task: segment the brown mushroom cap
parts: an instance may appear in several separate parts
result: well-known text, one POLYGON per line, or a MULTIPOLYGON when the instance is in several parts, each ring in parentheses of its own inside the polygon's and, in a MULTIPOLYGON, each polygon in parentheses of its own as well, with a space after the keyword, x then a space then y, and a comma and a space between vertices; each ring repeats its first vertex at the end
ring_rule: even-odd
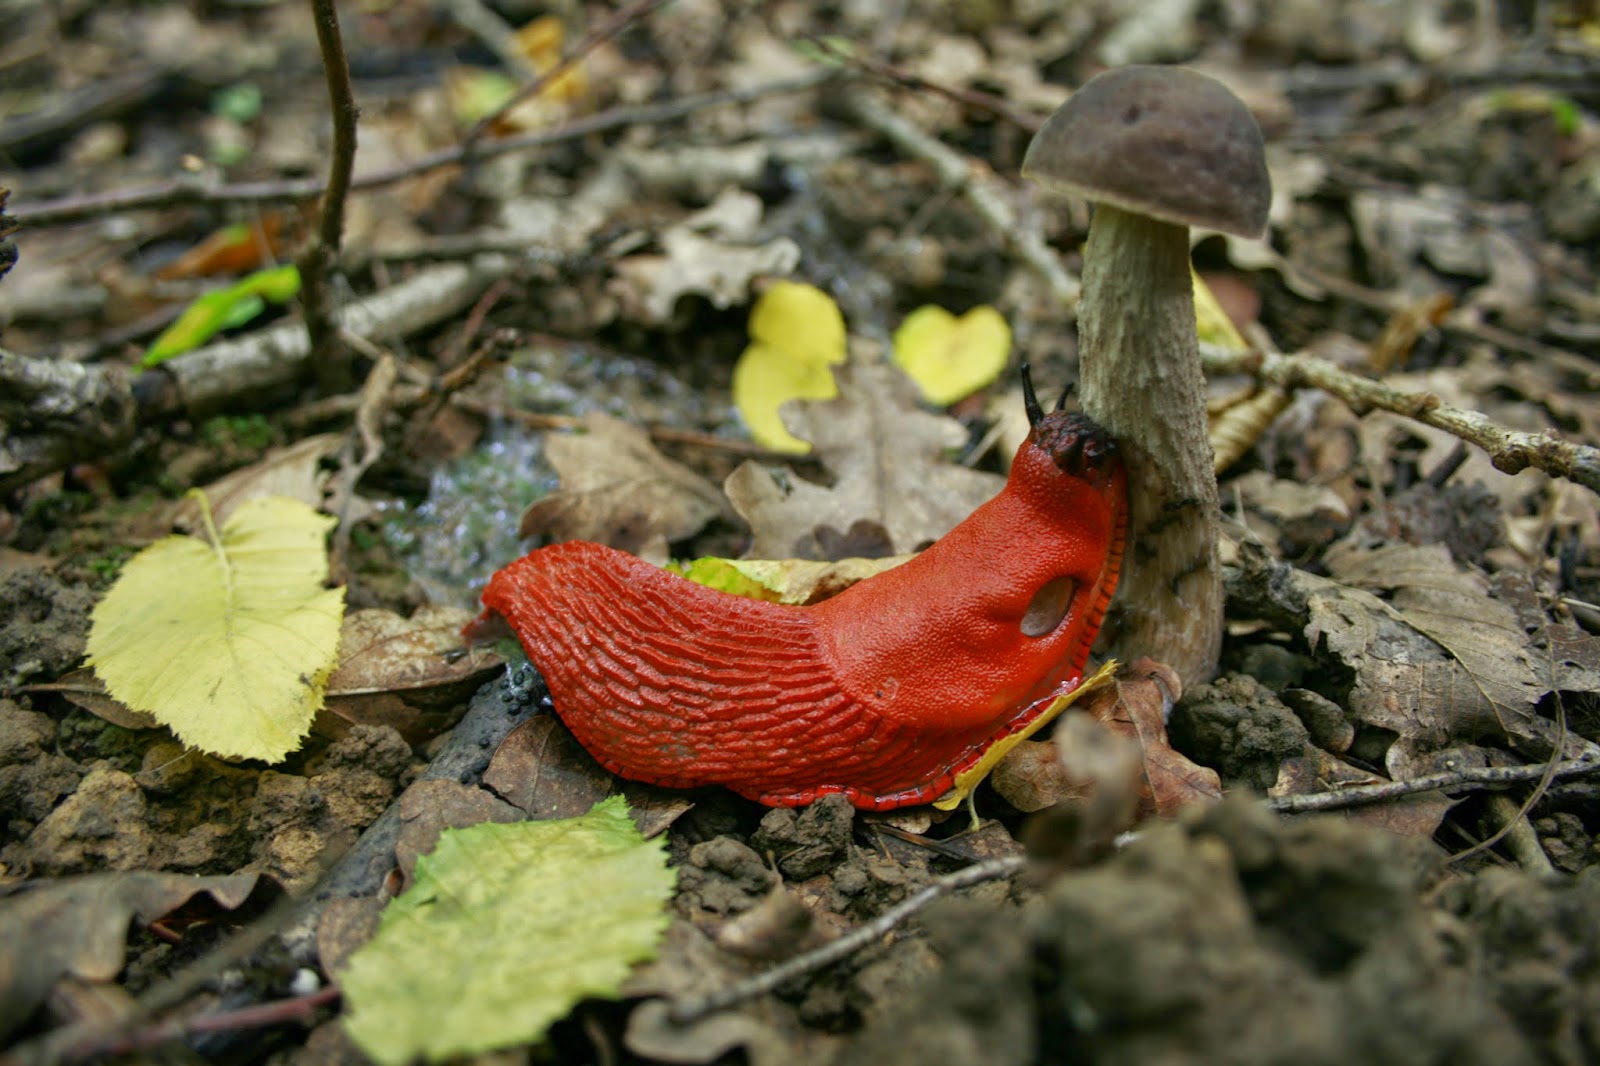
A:
POLYGON ((1021 174, 1049 191, 1101 202, 1176 224, 1218 230, 1253 239, 1264 234, 1270 202, 1270 184, 1260 129, 1246 106, 1221 82, 1184 67, 1136 66, 1114 69, 1090 79, 1051 116, 1029 145, 1021 174))

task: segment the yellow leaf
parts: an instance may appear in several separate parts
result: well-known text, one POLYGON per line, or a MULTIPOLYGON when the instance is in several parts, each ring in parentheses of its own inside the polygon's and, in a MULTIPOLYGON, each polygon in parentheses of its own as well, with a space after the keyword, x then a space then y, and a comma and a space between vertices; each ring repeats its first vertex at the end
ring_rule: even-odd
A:
POLYGON ((946 811, 953 810, 965 799, 1016 745, 1031 737, 1083 696, 1110 682, 1118 665, 1115 660, 1109 660, 1071 692, 1055 698, 1053 702, 1024 728, 991 744, 978 763, 957 775, 952 789, 932 803, 935 808, 946 811))
POLYGON ((665 568, 697 583, 731 594, 785 604, 811 604, 830 597, 858 582, 909 560, 909 554, 874 559, 850 558, 833 561, 795 560, 751 560, 702 557, 688 562, 670 564, 665 568))
POLYGON ((846 331, 842 314, 834 301, 820 289, 804 283, 779 281, 763 293, 753 308, 749 324, 749 332, 752 342, 775 348, 796 361, 818 365, 839 365, 846 359, 846 331))
POLYGON ((745 349, 735 367, 732 382, 733 399, 757 443, 774 451, 806 455, 811 449, 811 444, 792 435, 781 420, 778 410, 783 403, 797 399, 831 399, 838 394, 837 385, 827 365, 799 361, 780 349, 757 343, 745 349))
POLYGON ((217 755, 278 761, 301 744, 323 699, 325 682, 337 659, 344 590, 323 588, 328 569, 324 539, 335 520, 287 497, 262 497, 242 502, 218 535, 207 504, 201 503, 206 537, 171 536, 151 545, 127 563, 114 586, 93 612, 87 659, 112 695, 132 709, 150 713, 188 745, 217 755))
POLYGON ((925 400, 940 407, 948 406, 991 384, 1006 367, 1011 347, 1011 334, 1005 319, 993 307, 982 305, 971 309, 959 318, 939 306, 925 305, 908 315, 894 335, 894 362, 916 382, 925 400))
POLYGON ((1226 313, 1203 278, 1191 266, 1198 338, 1203 342, 1214 344, 1238 351, 1248 350, 1249 346, 1226 313))
POLYGON ((802 283, 779 281, 761 295, 752 311, 749 326, 751 340, 735 367, 732 384, 733 399, 756 441, 774 451, 806 455, 812 445, 790 434, 779 416, 780 405, 794 399, 831 399, 839 393, 829 367, 843 362, 846 355, 846 333, 842 315, 834 301, 818 288, 802 283))
MULTIPOLYGON (((565 38, 565 28, 560 18, 551 14, 535 18, 516 32, 514 38, 516 46, 541 76, 554 68, 562 61, 565 38)), ((540 92, 541 96, 569 103, 581 101, 587 93, 588 85, 583 62, 576 62, 547 84, 540 92)))

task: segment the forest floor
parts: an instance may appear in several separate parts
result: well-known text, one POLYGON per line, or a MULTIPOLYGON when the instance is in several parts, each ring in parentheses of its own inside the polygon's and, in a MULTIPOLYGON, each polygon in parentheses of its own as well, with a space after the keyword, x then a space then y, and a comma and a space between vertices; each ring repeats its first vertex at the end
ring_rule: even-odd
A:
POLYGON ((371 929, 377 908, 446 826, 575 815, 619 792, 679 872, 666 941, 617 1002, 582 1002, 531 1056, 559 1062, 1594 1062, 1600 1054, 1600 608, 1600 288, 1600 23, 1585 4, 1088 2, 556 4, 387 1, 340 12, 360 120, 337 269, 315 292, 345 316, 313 361, 298 304, 273 297, 150 370, 139 361, 193 299, 295 255, 333 154, 323 57, 305 4, 18 2, 0 44, 0 239, 16 249, 0 298, 0 1042, 18 1062, 66 1061, 157 1046, 215 1061, 360 1062, 325 980, 371 929), (1225 82, 1262 125, 1275 192, 1266 240, 1204 235, 1192 261, 1230 326, 1201 322, 1216 422, 1242 440, 1221 472, 1227 623, 1220 676, 1166 705, 1142 673, 1125 674, 1122 702, 1147 704, 1143 805, 1161 811, 1115 847, 1083 797, 1061 793, 1053 743, 1031 745, 959 810, 856 811, 840 797, 775 811, 717 789, 682 792, 623 783, 599 767, 492 652, 458 650, 484 581, 539 538, 600 540, 650 558, 882 556, 923 547, 1000 485, 1022 411, 1017 362, 1053 393, 1078 375, 1074 320, 1088 207, 1044 197, 1017 174, 1032 133, 1090 75, 1129 63, 1185 63, 1225 82), (196 519, 185 494, 203 486, 218 514, 262 493, 297 497, 335 517, 331 569, 348 605, 344 657, 307 742, 279 763, 212 757, 112 699, 83 663, 92 612, 134 553, 196 519), (850 334, 844 403, 805 405, 814 454, 782 455, 753 441, 732 397, 752 304, 781 277, 813 284, 836 301, 850 334), (900 321, 927 305, 998 308, 1013 336, 1008 370, 949 409, 922 404, 886 362, 900 321), (666 1015, 873 921, 932 885, 938 899, 835 961, 687 1022, 666 1015), (812 510, 734 490, 748 462, 786 470, 812 510), (501 94, 568 53, 579 61, 516 108, 475 129, 501 94))

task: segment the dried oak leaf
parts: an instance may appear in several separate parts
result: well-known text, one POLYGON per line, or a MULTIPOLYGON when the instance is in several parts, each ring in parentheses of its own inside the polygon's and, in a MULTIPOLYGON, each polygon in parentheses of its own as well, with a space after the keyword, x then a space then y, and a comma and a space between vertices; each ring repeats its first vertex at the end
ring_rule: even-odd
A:
POLYGON ((1527 636, 1512 606, 1491 596, 1487 580, 1455 563, 1444 545, 1389 544, 1374 548, 1336 547, 1325 556, 1331 576, 1352 586, 1387 591, 1398 617, 1451 653, 1481 702, 1486 703, 1502 731, 1511 736, 1539 736, 1534 707, 1554 685, 1550 669, 1532 654, 1527 636))
POLYGON ((339 662, 328 682, 325 710, 351 724, 385 724, 394 727, 410 744, 418 745, 449 728, 460 716, 471 693, 504 662, 484 647, 462 653, 461 629, 474 615, 458 608, 428 606, 407 618, 386 610, 366 609, 347 613, 341 627, 339 662))
POLYGON ((532 504, 521 518, 519 537, 548 536, 552 541, 587 540, 606 544, 660 564, 668 560, 668 543, 690 536, 723 511, 726 504, 715 486, 688 468, 661 455, 644 430, 595 411, 585 418, 585 433, 553 435, 546 441, 546 456, 560 477, 560 488, 532 504))
MULTIPOLYGON (((1268 558, 1262 548, 1241 543, 1238 568, 1230 578, 1229 600, 1238 610, 1289 628, 1299 627, 1314 652, 1329 653, 1354 675, 1348 691, 1332 694, 1356 721, 1394 731, 1405 742, 1404 752, 1434 750, 1479 735, 1529 741, 1533 754, 1549 754, 1559 733, 1554 724, 1536 715, 1525 699, 1530 693, 1516 656, 1505 657, 1514 675, 1493 685, 1482 685, 1462 662, 1415 626, 1400 610, 1368 591, 1302 571, 1268 558), (1498 707, 1490 700, 1489 691, 1512 701, 1498 707)), ((1489 636, 1489 644, 1467 649, 1476 670, 1487 669, 1500 642, 1489 636)), ((1577 755, 1584 743, 1569 737, 1566 751, 1577 755)), ((1404 779, 1399 765, 1388 765, 1392 778, 1404 779)))
POLYGON ((1001 489, 1003 478, 950 463, 945 454, 965 442, 966 434, 957 421, 919 408, 914 384, 888 365, 850 365, 837 371, 841 395, 834 400, 786 405, 786 422, 798 436, 813 443, 816 457, 837 477, 832 488, 802 480, 787 466, 776 473, 754 462, 744 463, 727 478, 723 490, 754 533, 746 558, 829 558, 823 544, 865 520, 883 526, 896 553, 917 550, 937 539, 1001 489))
POLYGON ((0 1040, 27 1019, 61 979, 71 976, 90 982, 110 982, 124 966, 126 941, 130 922, 148 925, 188 906, 200 909, 197 918, 222 911, 236 911, 248 904, 264 904, 278 892, 276 884, 255 874, 204 877, 141 871, 130 871, 12 885, 0 897, 0 942, 6 945, 7 964, 0 966, 0 1040))
POLYGON ((1214 770, 1194 763, 1169 745, 1165 722, 1183 689, 1172 669, 1152 659, 1142 657, 1120 670, 1114 684, 1099 691, 1085 709, 1113 730, 1138 740, 1142 753, 1145 784, 1141 796, 1142 813, 1170 817, 1189 804, 1220 800, 1222 793, 1220 777, 1214 770))

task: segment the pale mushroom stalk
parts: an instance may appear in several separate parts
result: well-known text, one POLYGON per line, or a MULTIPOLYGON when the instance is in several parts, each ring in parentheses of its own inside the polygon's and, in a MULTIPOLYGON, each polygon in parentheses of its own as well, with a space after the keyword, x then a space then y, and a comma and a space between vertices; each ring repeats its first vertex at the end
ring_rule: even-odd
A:
POLYGON ((1173 667, 1188 688, 1213 676, 1222 645, 1223 593, 1216 548, 1220 525, 1219 499, 1205 409, 1206 387, 1198 354, 1187 228, 1100 203, 1089 228, 1078 320, 1080 361, 1079 399, 1083 409, 1117 439, 1130 474, 1130 517, 1122 589, 1104 627, 1106 647, 1125 660, 1149 654, 1173 667))
POLYGON ((1080 400, 1084 410, 1118 439, 1129 473, 1130 517, 1121 584, 1101 636, 1107 650, 1121 658, 1154 657, 1174 668, 1187 688, 1214 676, 1221 647, 1223 595, 1217 551, 1220 511, 1205 409, 1206 394, 1196 337, 1187 227, 1197 226, 1253 237, 1264 232, 1270 191, 1260 131, 1246 107, 1220 82, 1183 68, 1134 66, 1106 72, 1085 84, 1049 119, 1030 146, 1021 173, 1050 191, 1097 202, 1088 237, 1079 309, 1080 400))

